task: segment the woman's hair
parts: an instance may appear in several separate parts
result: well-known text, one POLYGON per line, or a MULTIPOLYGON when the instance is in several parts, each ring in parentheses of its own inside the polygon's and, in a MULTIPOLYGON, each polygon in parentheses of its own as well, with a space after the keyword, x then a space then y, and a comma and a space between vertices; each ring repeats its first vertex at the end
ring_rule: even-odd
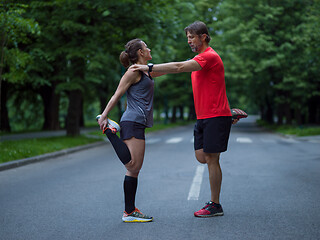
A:
POLYGON ((186 34, 189 32, 192 34, 195 34, 199 36, 203 34, 205 34, 207 35, 206 40, 207 43, 209 43, 211 39, 210 34, 209 36, 208 30, 206 24, 200 21, 195 21, 195 22, 191 24, 184 29, 186 34))
POLYGON ((142 41, 141 39, 132 39, 134 40, 130 40, 125 46, 125 51, 122 51, 120 55, 119 59, 122 65, 126 68, 128 68, 131 64, 135 64, 138 60, 138 56, 137 52, 138 50, 143 48, 142 41))

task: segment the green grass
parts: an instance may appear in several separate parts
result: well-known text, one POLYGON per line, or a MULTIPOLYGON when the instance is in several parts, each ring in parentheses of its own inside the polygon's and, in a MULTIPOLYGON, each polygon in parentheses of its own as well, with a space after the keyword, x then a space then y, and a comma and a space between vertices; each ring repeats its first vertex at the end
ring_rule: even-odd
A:
POLYGON ((285 126, 281 126, 283 127, 278 127, 277 130, 279 132, 285 134, 299 136, 309 136, 320 135, 320 127, 299 127, 285 126))
POLYGON ((259 125, 269 129, 276 132, 288 135, 292 135, 300 137, 303 136, 311 136, 320 135, 320 126, 303 126, 305 125, 300 126, 284 125, 268 124, 260 120, 258 122, 259 125))
MULTIPOLYGON (((13 141, 6 141, 0 142, 0 163, 2 163, 20 159, 32 157, 65 149, 88 144, 98 141, 101 141, 106 136, 99 130, 88 133, 94 137, 87 137, 82 135, 78 137, 68 137, 64 136, 60 137, 40 138, 34 139, 25 139, 13 141)), ((192 123, 184 121, 185 122, 181 122, 166 124, 156 124, 151 128, 146 128, 146 133, 184 125, 192 123)))
POLYGON ((36 139, 26 139, 14 141, 6 141, 0 142, 0 163, 2 163, 25 158, 36 156, 47 153, 49 153, 65 149, 83 145, 89 144, 94 142, 101 141, 101 139, 90 138, 85 136, 73 137, 67 137, 65 136, 63 137, 38 138, 36 139))

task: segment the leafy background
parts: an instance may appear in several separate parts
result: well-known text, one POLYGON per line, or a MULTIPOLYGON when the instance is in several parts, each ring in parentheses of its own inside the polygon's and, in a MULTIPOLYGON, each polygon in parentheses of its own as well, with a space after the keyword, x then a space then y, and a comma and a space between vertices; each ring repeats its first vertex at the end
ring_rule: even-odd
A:
MULTIPOLYGON (((33 130, 54 130, 66 128, 68 135, 78 135, 80 127, 90 124, 101 111, 113 93, 124 71, 119 62, 118 57, 126 42, 133 38, 140 38, 146 42, 151 49, 154 63, 186 60, 194 56, 187 44, 184 28, 196 20, 204 21, 208 26, 212 40, 210 44, 220 55, 224 63, 228 97, 231 107, 242 108, 251 114, 259 114, 261 119, 270 123, 301 125, 320 124, 320 69, 319 65, 320 47, 320 0, 298 0, 210 0, 185 1, 179 0, 120 0, 116 1, 90 0, 48 0, 44 1, 1 1, 0 6, 0 28, 1 60, 0 65, 1 117, 0 128, 2 132, 33 130)), ((179 118, 194 119, 194 112, 190 73, 168 75, 156 79, 155 102, 155 121, 174 122, 179 118)), ((125 98, 112 113, 114 118, 118 120, 124 108, 125 98)))

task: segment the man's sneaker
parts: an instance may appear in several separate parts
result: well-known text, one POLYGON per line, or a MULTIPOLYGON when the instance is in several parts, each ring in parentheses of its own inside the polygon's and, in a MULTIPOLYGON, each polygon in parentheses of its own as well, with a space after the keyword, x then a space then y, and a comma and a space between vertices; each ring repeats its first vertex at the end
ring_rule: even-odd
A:
POLYGON ((139 210, 139 209, 136 208, 133 212, 129 214, 125 211, 124 212, 122 219, 123 222, 149 222, 153 221, 153 217, 150 217, 141 213, 139 210))
POLYGON ((197 217, 207 217, 222 216, 224 215, 222 207, 220 204, 213 203, 211 200, 210 202, 206 203, 206 206, 202 208, 202 209, 194 213, 194 216, 197 217))
POLYGON ((233 108, 232 110, 231 108, 232 118, 232 119, 236 119, 240 120, 239 119, 248 117, 248 114, 242 110, 241 109, 233 108))
MULTIPOLYGON (((118 123, 114 121, 109 118, 108 117, 108 122, 107 126, 103 131, 104 134, 106 130, 109 129, 115 134, 116 133, 120 131, 120 127, 118 123)), ((96 118, 97 122, 100 119, 101 115, 98 115, 96 118)))

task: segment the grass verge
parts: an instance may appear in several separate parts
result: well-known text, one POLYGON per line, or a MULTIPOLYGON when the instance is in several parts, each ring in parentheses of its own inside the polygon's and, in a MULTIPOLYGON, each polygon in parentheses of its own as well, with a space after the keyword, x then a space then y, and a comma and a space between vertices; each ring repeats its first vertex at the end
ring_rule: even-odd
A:
POLYGON ((297 137, 307 136, 311 136, 320 135, 320 126, 307 126, 303 125, 301 126, 283 125, 269 124, 263 121, 259 120, 256 122, 261 126, 276 132, 288 135, 299 136, 297 137))
MULTIPOLYGON (((91 135, 95 137, 88 137, 83 135, 76 137, 69 137, 65 136, 57 137, 39 138, 33 139, 26 139, 10 141, 6 141, 0 142, 0 163, 37 156, 42 154, 49 153, 65 149, 88 144, 99 141, 102 141, 105 136, 104 136, 100 130, 89 132, 90 136, 91 135)), ((181 122, 166 124, 156 124, 151 128, 146 128, 146 133, 189 124, 192 122, 187 122, 183 121, 185 122, 181 122)))
POLYGON ((77 137, 65 137, 67 136, 59 137, 42 138, 30 139, 26 139, 11 141, 6 141, 0 142, 0 163, 3 163, 15 160, 27 158, 37 156, 42 154, 49 153, 65 149, 88 144, 102 140, 83 136, 82 135, 77 137))

